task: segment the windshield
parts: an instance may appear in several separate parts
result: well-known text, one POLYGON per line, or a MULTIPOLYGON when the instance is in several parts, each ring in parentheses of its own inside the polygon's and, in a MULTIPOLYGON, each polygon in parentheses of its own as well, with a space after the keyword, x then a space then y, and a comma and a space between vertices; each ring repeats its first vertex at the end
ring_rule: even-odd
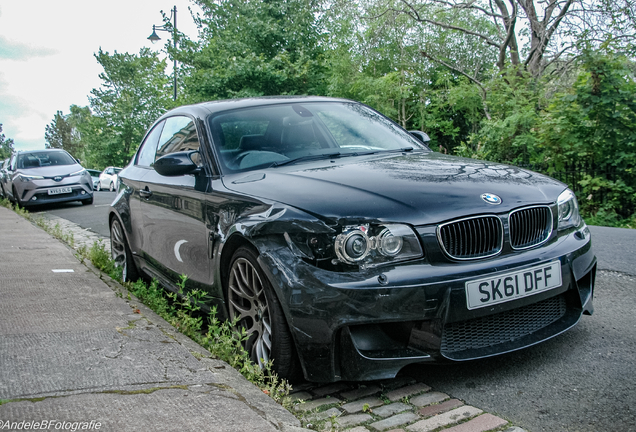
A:
POLYGON ((17 169, 26 169, 50 166, 55 166, 72 165, 78 163, 66 152, 61 150, 59 151, 35 152, 19 154, 17 160, 17 169))
POLYGON ((242 109, 221 113, 211 117, 210 124, 213 135, 214 144, 222 162, 224 171, 232 172, 279 166, 298 161, 313 160, 321 158, 352 156, 405 149, 427 150, 407 132, 391 121, 366 106, 357 103, 335 102, 314 102, 282 104, 242 109))

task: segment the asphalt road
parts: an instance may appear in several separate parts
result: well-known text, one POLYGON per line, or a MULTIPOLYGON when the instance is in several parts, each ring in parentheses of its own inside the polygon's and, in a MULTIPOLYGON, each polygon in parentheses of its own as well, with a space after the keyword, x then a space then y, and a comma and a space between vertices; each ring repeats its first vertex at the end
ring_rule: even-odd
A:
MULTIPOLYGON (((593 432, 604 431, 621 432, 636 431, 636 293, 636 230, 596 227, 590 227, 599 264, 595 295, 595 312, 593 316, 584 316, 575 328, 545 343, 514 353, 489 359, 445 366, 410 366, 405 372, 440 391, 513 422, 531 432, 593 432)), ((117 194, 109 192, 97 192, 92 207, 73 203, 42 210, 72 221, 101 235, 109 236, 106 218, 108 206, 117 194)))
POLYGON ((36 214, 45 212, 68 220, 94 232, 104 237, 109 237, 110 235, 107 217, 110 205, 117 195, 117 192, 103 191, 94 191, 94 204, 86 206, 78 202, 72 202, 48 205, 29 209, 30 212, 36 214))

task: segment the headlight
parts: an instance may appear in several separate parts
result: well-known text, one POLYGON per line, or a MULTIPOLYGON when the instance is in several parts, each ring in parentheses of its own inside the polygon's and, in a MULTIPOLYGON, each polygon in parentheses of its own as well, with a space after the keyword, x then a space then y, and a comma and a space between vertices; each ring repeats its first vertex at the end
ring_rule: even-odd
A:
POLYGON ((386 263, 406 260, 421 257, 423 253, 416 234, 409 226, 397 224, 388 224, 375 226, 365 225, 343 227, 343 232, 336 236, 334 243, 335 253, 339 261, 350 265, 358 264, 362 267, 372 267, 386 263))
POLYGON ((19 177, 21 181, 26 182, 34 180, 44 179, 44 177, 43 176, 31 175, 19 174, 18 177, 19 177))
POLYGON ((71 176, 69 177, 76 176, 87 174, 87 173, 86 169, 81 169, 81 170, 74 172, 68 175, 71 176))
POLYGON ((562 230, 579 226, 581 222, 581 218, 579 213, 578 204, 575 195, 570 189, 567 189, 560 194, 557 201, 558 207, 558 230, 562 230))

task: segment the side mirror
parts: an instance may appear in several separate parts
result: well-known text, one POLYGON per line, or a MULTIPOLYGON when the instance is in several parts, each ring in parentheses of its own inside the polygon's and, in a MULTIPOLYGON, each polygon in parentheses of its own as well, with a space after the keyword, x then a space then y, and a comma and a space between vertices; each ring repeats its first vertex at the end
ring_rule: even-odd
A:
POLYGON ((429 136, 424 132, 415 130, 412 130, 408 132, 420 141, 425 144, 428 144, 431 140, 429 136))
POLYGON ((193 162, 191 156, 194 154, 198 154, 198 151, 183 151, 168 154, 156 160, 153 166, 156 171, 161 175, 166 176, 179 176, 196 173, 201 169, 193 162))

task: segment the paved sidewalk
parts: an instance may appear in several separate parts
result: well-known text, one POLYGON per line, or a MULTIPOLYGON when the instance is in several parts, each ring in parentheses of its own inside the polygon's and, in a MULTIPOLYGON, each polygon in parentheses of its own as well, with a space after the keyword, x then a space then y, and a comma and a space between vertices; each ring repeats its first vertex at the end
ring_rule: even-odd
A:
MULTIPOLYGON (((44 430, 161 431, 268 431, 301 432, 300 421, 267 396, 224 362, 207 358, 210 354, 140 303, 118 295, 123 288, 90 265, 81 264, 74 256, 73 250, 10 210, 0 206, 0 430, 39 429, 44 430)), ((441 428, 446 432, 525 431, 509 426, 509 422, 452 398, 408 377, 365 383, 303 384, 295 386, 293 398, 307 401, 297 407, 297 414, 318 429, 346 429, 351 432, 402 431, 412 432, 431 431, 441 428)), ((102 237, 58 217, 46 217, 52 225, 59 224, 64 232, 73 234, 75 247, 90 246, 102 237)), ((108 249, 108 239, 102 239, 108 249)))
POLYGON ((73 429, 73 422, 76 429, 111 431, 178 431, 198 430, 221 431, 301 431, 300 422, 225 363, 207 358, 208 352, 176 331, 162 319, 144 306, 117 296, 114 290, 74 257, 72 250, 37 227, 8 209, 0 208, 0 401, 17 400, 0 404, 0 430, 21 430, 35 427, 45 430, 73 429))

